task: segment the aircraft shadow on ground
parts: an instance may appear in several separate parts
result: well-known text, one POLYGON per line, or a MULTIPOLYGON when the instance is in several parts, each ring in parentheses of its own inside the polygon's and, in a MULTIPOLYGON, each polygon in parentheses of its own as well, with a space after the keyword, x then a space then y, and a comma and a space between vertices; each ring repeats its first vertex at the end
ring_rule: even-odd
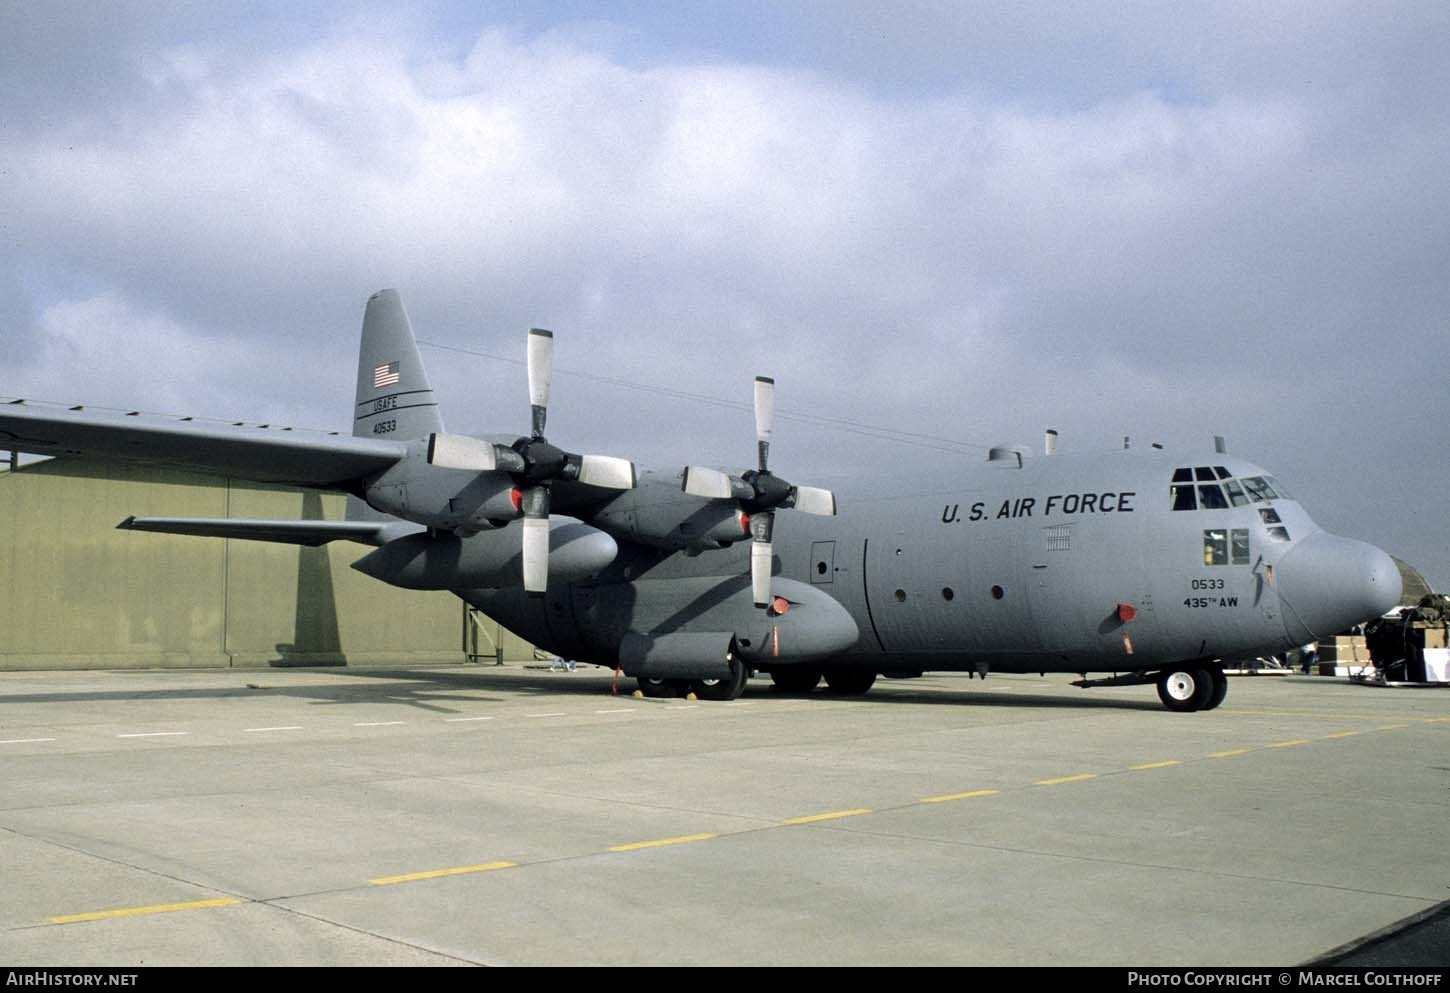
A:
MULTIPOLYGON (((564 697, 631 697, 636 685, 632 678, 620 676, 615 694, 609 692, 615 678, 610 670, 588 666, 572 672, 551 672, 546 667, 520 674, 518 670, 491 672, 492 666, 452 671, 405 668, 345 668, 329 666, 318 671, 327 677, 326 683, 273 683, 267 670, 236 670, 237 685, 199 688, 77 690, 34 693, 0 694, 0 708, 8 704, 70 704, 90 702, 126 702, 227 701, 266 695, 300 699, 317 705, 398 704, 435 712, 457 712, 458 706, 503 702, 497 691, 518 691, 564 697)), ((758 678, 748 683, 743 698, 856 701, 877 706, 974 706, 991 708, 1160 711, 1161 706, 1146 685, 1147 698, 1141 700, 1093 695, 1090 690, 1067 695, 1019 694, 989 690, 973 691, 911 688, 896 681, 882 681, 866 696, 838 696, 823 687, 805 695, 781 693, 767 680, 758 678)), ((290 667, 292 677, 306 670, 290 667)))

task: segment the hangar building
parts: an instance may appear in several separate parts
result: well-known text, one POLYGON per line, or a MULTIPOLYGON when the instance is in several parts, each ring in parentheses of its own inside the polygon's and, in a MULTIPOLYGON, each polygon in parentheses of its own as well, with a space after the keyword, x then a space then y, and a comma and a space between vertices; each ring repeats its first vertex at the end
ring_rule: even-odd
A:
POLYGON ((533 647, 447 593, 407 591, 390 587, 349 568, 368 549, 349 541, 314 547, 116 530, 127 515, 339 519, 345 510, 342 496, 205 475, 65 457, 17 466, 11 461, 0 469, 0 669, 348 665, 532 660, 533 647))

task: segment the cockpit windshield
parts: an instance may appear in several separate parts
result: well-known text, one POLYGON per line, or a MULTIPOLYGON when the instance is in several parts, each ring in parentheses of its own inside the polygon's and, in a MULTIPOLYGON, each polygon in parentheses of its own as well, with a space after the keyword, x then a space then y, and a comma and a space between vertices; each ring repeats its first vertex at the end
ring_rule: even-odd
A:
POLYGON ((1170 508, 1175 511, 1209 510, 1243 506, 1253 503, 1266 503, 1276 499, 1289 499, 1282 487, 1273 477, 1258 475, 1235 479, 1224 466, 1196 466, 1192 467, 1179 467, 1174 470, 1170 487, 1170 508))

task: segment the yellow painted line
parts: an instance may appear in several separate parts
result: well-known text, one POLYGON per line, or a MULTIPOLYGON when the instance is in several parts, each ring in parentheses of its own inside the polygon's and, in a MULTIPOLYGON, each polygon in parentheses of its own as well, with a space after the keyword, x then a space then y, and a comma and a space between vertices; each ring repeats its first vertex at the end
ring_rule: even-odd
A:
POLYGON ((488 863, 467 866, 425 871, 370 879, 369 883, 375 885, 386 885, 497 870, 516 867, 517 863, 506 861, 496 861, 488 863))
POLYGON ((1212 753, 1208 753, 1207 757, 1213 758, 1231 757, 1250 753, 1251 749, 1245 748, 1240 748, 1212 753))
POLYGON ((1280 748, 1291 747, 1310 743, 1308 739, 1296 739, 1271 743, 1268 747, 1280 748))
POLYGON ((794 825, 819 822, 873 813, 870 808, 859 808, 854 809, 823 813, 786 819, 782 822, 787 825, 794 825))
POLYGON ((1357 731, 1346 731, 1323 736, 1327 739, 1340 739, 1359 735, 1363 732, 1357 731))
POLYGON ((1375 730, 1384 731, 1403 729, 1407 728, 1411 725, 1405 724, 1395 724, 1393 725, 1388 725, 1379 727, 1375 730))
POLYGON ((1097 778, 1097 774, 1085 773, 1074 775, 1037 781, 1034 785, 1044 786, 1048 786, 1081 781, 1097 778))
POLYGON ((611 846, 608 850, 612 852, 623 852, 709 840, 718 836, 709 832, 689 835, 611 846))
POLYGON ((1174 766, 1182 764, 1181 760, 1167 760, 1157 762, 1135 765, 1129 768, 1134 771, 1149 770, 1174 766))
POLYGON ((937 803, 997 795, 1001 792, 994 789, 984 789, 974 791, 923 798, 920 802, 925 803, 937 803))
POLYGON ((1450 722, 1450 717, 1442 717, 1438 718, 1429 718, 1423 719, 1424 722, 1429 723, 1433 723, 1450 722))
POLYGON ((126 917, 150 915, 198 909, 212 908, 242 904, 243 900, 236 898, 218 898, 214 899, 117 909, 70 915, 56 916, 48 918, 49 922, 55 924, 64 924, 126 917))

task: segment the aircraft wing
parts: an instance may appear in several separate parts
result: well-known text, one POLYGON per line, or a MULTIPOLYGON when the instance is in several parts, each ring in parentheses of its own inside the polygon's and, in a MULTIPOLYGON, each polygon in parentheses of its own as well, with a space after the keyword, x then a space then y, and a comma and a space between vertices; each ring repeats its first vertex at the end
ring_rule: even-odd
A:
POLYGON ((317 432, 229 425, 149 415, 33 405, 21 400, 0 404, 0 448, 42 455, 79 455, 241 477, 255 481, 346 490, 354 489, 349 484, 387 469, 405 456, 406 448, 402 442, 317 432))
POLYGON ((118 529, 189 535, 266 541, 315 547, 336 540, 349 540, 379 547, 396 538, 427 530, 423 526, 404 521, 390 520, 371 521, 263 520, 220 518, 175 518, 130 516, 118 525, 118 529))

